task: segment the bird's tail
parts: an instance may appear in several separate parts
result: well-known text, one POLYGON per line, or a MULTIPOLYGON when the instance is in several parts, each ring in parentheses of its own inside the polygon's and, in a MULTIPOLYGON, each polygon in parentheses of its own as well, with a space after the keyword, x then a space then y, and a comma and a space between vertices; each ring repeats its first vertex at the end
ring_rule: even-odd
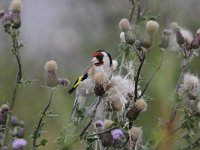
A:
POLYGON ((82 95, 77 95, 74 102, 73 108, 71 114, 71 120, 75 121, 77 118, 77 121, 80 120, 80 117, 77 117, 80 115, 78 113, 80 112, 84 105, 86 100, 86 97, 80 96, 82 95))

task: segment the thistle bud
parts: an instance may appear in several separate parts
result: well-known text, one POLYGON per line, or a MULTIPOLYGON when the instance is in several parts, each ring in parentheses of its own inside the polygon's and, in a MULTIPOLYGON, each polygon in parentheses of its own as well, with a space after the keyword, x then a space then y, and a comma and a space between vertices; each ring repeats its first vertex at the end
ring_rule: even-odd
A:
POLYGON ((5 12, 4 14, 4 10, 0 10, 0 19, 4 16, 5 12))
POLYGON ((147 22, 146 25, 146 31, 147 33, 152 35, 156 33, 157 32, 159 28, 159 24, 155 21, 153 20, 151 20, 147 22))
POLYGON ((134 121, 137 117, 141 111, 145 111, 147 107, 147 103, 142 99, 138 99, 140 100, 137 100, 134 104, 129 110, 126 115, 126 116, 129 120, 134 121))
POLYGON ((10 107, 6 104, 2 104, 1 108, 1 112, 2 114, 6 114, 10 111, 10 107))
POLYGON ((129 147, 132 149, 136 149, 138 146, 138 142, 140 139, 142 135, 142 129, 139 127, 132 127, 131 130, 131 140, 129 142, 129 147))
POLYGON ((12 116, 11 119, 11 125, 14 127, 19 125, 19 121, 17 117, 16 116, 12 116))
POLYGON ((21 138, 25 137, 24 136, 24 128, 19 128, 18 130, 17 128, 16 137, 21 138))
POLYGON ((176 39, 178 44, 180 45, 184 44, 185 40, 181 32, 180 31, 179 29, 177 32, 176 30, 176 39))
POLYGON ((94 91, 97 96, 101 96, 105 93, 104 82, 105 81, 104 76, 102 73, 96 73, 94 77, 95 87, 94 86, 94 91))
POLYGON ((179 29, 180 31, 180 27, 177 22, 172 22, 170 25, 170 29, 174 32, 178 31, 179 29))
POLYGON ((162 36, 162 40, 160 44, 159 45, 160 49, 161 48, 167 49, 169 45, 169 40, 171 33, 172 32, 168 29, 165 29, 163 32, 162 36))
POLYGON ((12 1, 10 5, 10 10, 13 11, 21 11, 22 5, 22 1, 20 0, 12 0, 12 1))
POLYGON ((101 136, 101 142, 104 147, 108 147, 112 145, 113 141, 113 137, 111 133, 112 132, 105 132, 107 133, 102 133, 101 136))
POLYGON ((145 48, 150 48, 152 44, 153 38, 154 37, 150 34, 145 34, 144 39, 140 44, 142 45, 140 46, 143 46, 145 48))
POLYGON ((3 125, 3 127, 6 123, 7 119, 7 115, 6 114, 2 114, 0 111, 0 125, 3 125))
POLYGON ((47 82, 47 86, 52 87, 53 87, 57 86, 58 82, 57 76, 56 75, 57 65, 56 61, 52 60, 48 61, 47 61, 45 65, 45 69, 48 73, 47 82))
POLYGON ((119 25, 120 30, 124 31, 122 32, 127 32, 129 30, 130 24, 128 20, 129 19, 124 18, 120 20, 119 25))
POLYGON ((5 28, 10 27, 11 23, 12 24, 13 19, 12 15, 13 17, 13 13, 10 11, 4 15, 2 20, 2 24, 5 28))
POLYGON ((68 79, 66 78, 59 78, 58 80, 58 84, 59 84, 65 87, 68 87, 69 83, 70 83, 68 79))
POLYGON ((191 49, 195 49, 199 48, 200 44, 200 29, 198 29, 196 35, 192 41, 191 44, 191 49))
POLYGON ((95 122, 95 125, 97 132, 101 132, 103 129, 104 124, 103 120, 99 120, 95 122))
POLYGON ((118 111, 122 111, 123 106, 122 102, 118 99, 116 100, 111 103, 113 110, 118 111))
POLYGON ((113 66, 113 70, 116 70, 118 66, 118 61, 117 60, 113 60, 112 62, 113 66))
POLYGON ((105 121, 104 119, 104 130, 105 130, 110 128, 114 122, 111 120, 106 119, 105 121))
POLYGON ((2 150, 8 150, 8 148, 9 147, 6 146, 2 147, 2 150))
POLYGON ((135 26, 131 26, 127 32, 125 32, 125 41, 129 44, 134 44, 136 39, 135 33, 136 29, 135 26))
POLYGON ((17 29, 20 28, 21 24, 21 20, 20 11, 13 11, 12 14, 13 12, 12 18, 13 24, 13 28, 17 29))

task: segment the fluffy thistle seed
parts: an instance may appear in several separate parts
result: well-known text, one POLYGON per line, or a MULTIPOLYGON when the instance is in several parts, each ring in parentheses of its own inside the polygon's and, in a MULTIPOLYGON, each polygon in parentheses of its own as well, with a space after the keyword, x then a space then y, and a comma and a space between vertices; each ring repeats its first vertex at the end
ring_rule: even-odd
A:
POLYGON ((1 113, 6 114, 9 112, 10 108, 7 104, 2 104, 1 109, 1 113))
POLYGON ((53 87, 57 86, 58 82, 57 76, 56 75, 57 65, 56 61, 52 60, 48 61, 47 61, 45 65, 45 70, 48 71, 47 84, 47 86, 52 87, 53 87))
POLYGON ((159 24, 155 21, 151 20, 147 22, 146 25, 146 31, 147 33, 153 35, 151 34, 155 34, 158 30, 159 28, 159 24))
POLYGON ((119 25, 120 30, 124 31, 122 32, 127 32, 129 30, 130 24, 127 18, 124 18, 120 20, 119 25))
POLYGON ((102 96, 105 92, 104 86, 103 86, 105 79, 104 80, 104 75, 101 73, 96 73, 94 77, 95 86, 94 89, 94 93, 98 96, 102 96))
POLYGON ((20 0, 12 0, 11 4, 10 5, 10 10, 13 11, 21 11, 22 7, 22 1, 20 0))
POLYGON ((123 105, 119 99, 116 100, 111 103, 113 110, 118 111, 122 111, 123 105))
POLYGON ((131 130, 131 134, 133 138, 138 140, 141 136, 142 135, 142 131, 141 127, 132 127, 131 130))
POLYGON ((177 22, 174 22, 170 23, 170 29, 175 32, 181 29, 180 28, 180 27, 177 22))
POLYGON ((104 130, 105 130, 110 128, 114 122, 111 120, 106 119, 105 121, 104 119, 104 130))
POLYGON ((142 111, 146 111, 147 107, 147 103, 144 101, 146 100, 140 99, 135 102, 135 106, 138 110, 142 111))
POLYGON ((47 61, 45 65, 45 70, 48 71, 56 71, 58 67, 57 66, 57 62, 53 60, 49 60, 51 61, 47 61))
POLYGON ((147 107, 147 103, 142 99, 140 99, 136 101, 134 105, 130 108, 126 115, 126 116, 129 120, 134 121, 138 116, 141 111, 145 111, 147 107))
POLYGON ((118 61, 117 60, 113 60, 112 62, 113 66, 113 70, 116 70, 118 66, 118 61))
POLYGON ((125 33, 123 32, 120 33, 120 38, 122 43, 126 43, 125 37, 125 33))

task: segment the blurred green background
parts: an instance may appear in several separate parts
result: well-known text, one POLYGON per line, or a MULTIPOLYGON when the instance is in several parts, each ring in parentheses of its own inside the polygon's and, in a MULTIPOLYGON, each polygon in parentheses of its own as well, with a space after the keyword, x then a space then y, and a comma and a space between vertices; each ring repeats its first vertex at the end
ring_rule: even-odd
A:
MULTIPOLYGON (((28 139, 28 145, 26 149, 30 149, 31 142, 30 137, 33 127, 39 119, 39 115, 47 103, 50 95, 49 90, 43 87, 46 82, 45 78, 46 74, 44 70, 44 65, 47 60, 53 59, 58 62, 58 71, 57 73, 59 77, 67 77, 73 83, 77 76, 83 72, 88 64, 93 51, 99 49, 105 49, 112 54, 113 58, 117 57, 120 53, 118 49, 120 31, 118 28, 118 23, 122 17, 129 17, 131 6, 130 0, 61 0, 57 1, 53 0, 23 0, 22 23, 20 40, 23 41, 24 47, 21 51, 21 55, 23 67, 23 78, 37 81, 19 88, 16 104, 14 107, 13 113, 26 122, 26 139, 28 139)), ((144 131, 144 138, 148 139, 157 127, 158 118, 162 118, 166 119, 170 114, 171 107, 170 97, 176 85, 176 82, 180 72, 180 60, 174 52, 164 52, 164 62, 161 69, 155 77, 150 86, 146 94, 153 98, 153 101, 149 103, 147 112, 142 114, 137 123, 138 126, 142 126, 144 131)), ((148 0, 148 4, 147 13, 153 16, 158 16, 157 20, 160 24, 160 31, 165 28, 167 24, 173 21, 177 22, 182 26, 188 28, 194 33, 200 26, 199 14, 200 14, 200 0, 148 0)), ((45 132, 42 136, 48 138, 48 142, 45 148, 39 149, 55 150, 57 147, 55 142, 59 135, 61 129, 67 127, 70 113, 75 95, 67 95, 67 88, 59 87, 54 93, 51 109, 53 113, 60 116, 48 120, 44 128, 45 132)), ((16 61, 10 50, 11 46, 11 40, 1 26, 0 31, 0 103, 10 102, 14 86, 17 67, 16 61)), ((147 79, 153 72, 153 68, 150 63, 158 64, 160 57, 157 47, 162 32, 158 32, 155 44, 143 70, 143 77, 147 79)), ((199 65, 200 60, 197 56, 189 66, 189 71, 199 75, 200 69, 199 65)), ((6 0, 0 0, 0 9, 8 10, 10 1, 6 0)), ((77 143, 73 149, 83 149, 82 143, 77 143)))

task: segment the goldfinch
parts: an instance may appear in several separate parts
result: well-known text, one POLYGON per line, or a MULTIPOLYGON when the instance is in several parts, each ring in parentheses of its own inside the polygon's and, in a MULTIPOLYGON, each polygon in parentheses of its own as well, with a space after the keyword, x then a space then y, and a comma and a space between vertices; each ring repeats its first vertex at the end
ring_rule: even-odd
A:
POLYGON ((74 92, 76 89, 76 96, 73 107, 71 117, 72 121, 74 118, 75 113, 83 108, 87 96, 94 94, 94 81, 93 79, 95 74, 98 73, 103 73, 104 75, 107 79, 109 81, 112 76, 113 68, 112 63, 112 59, 110 54, 103 50, 97 50, 93 55, 92 61, 91 62, 91 66, 84 75, 81 75, 75 82, 73 86, 68 92, 70 94, 74 92))

